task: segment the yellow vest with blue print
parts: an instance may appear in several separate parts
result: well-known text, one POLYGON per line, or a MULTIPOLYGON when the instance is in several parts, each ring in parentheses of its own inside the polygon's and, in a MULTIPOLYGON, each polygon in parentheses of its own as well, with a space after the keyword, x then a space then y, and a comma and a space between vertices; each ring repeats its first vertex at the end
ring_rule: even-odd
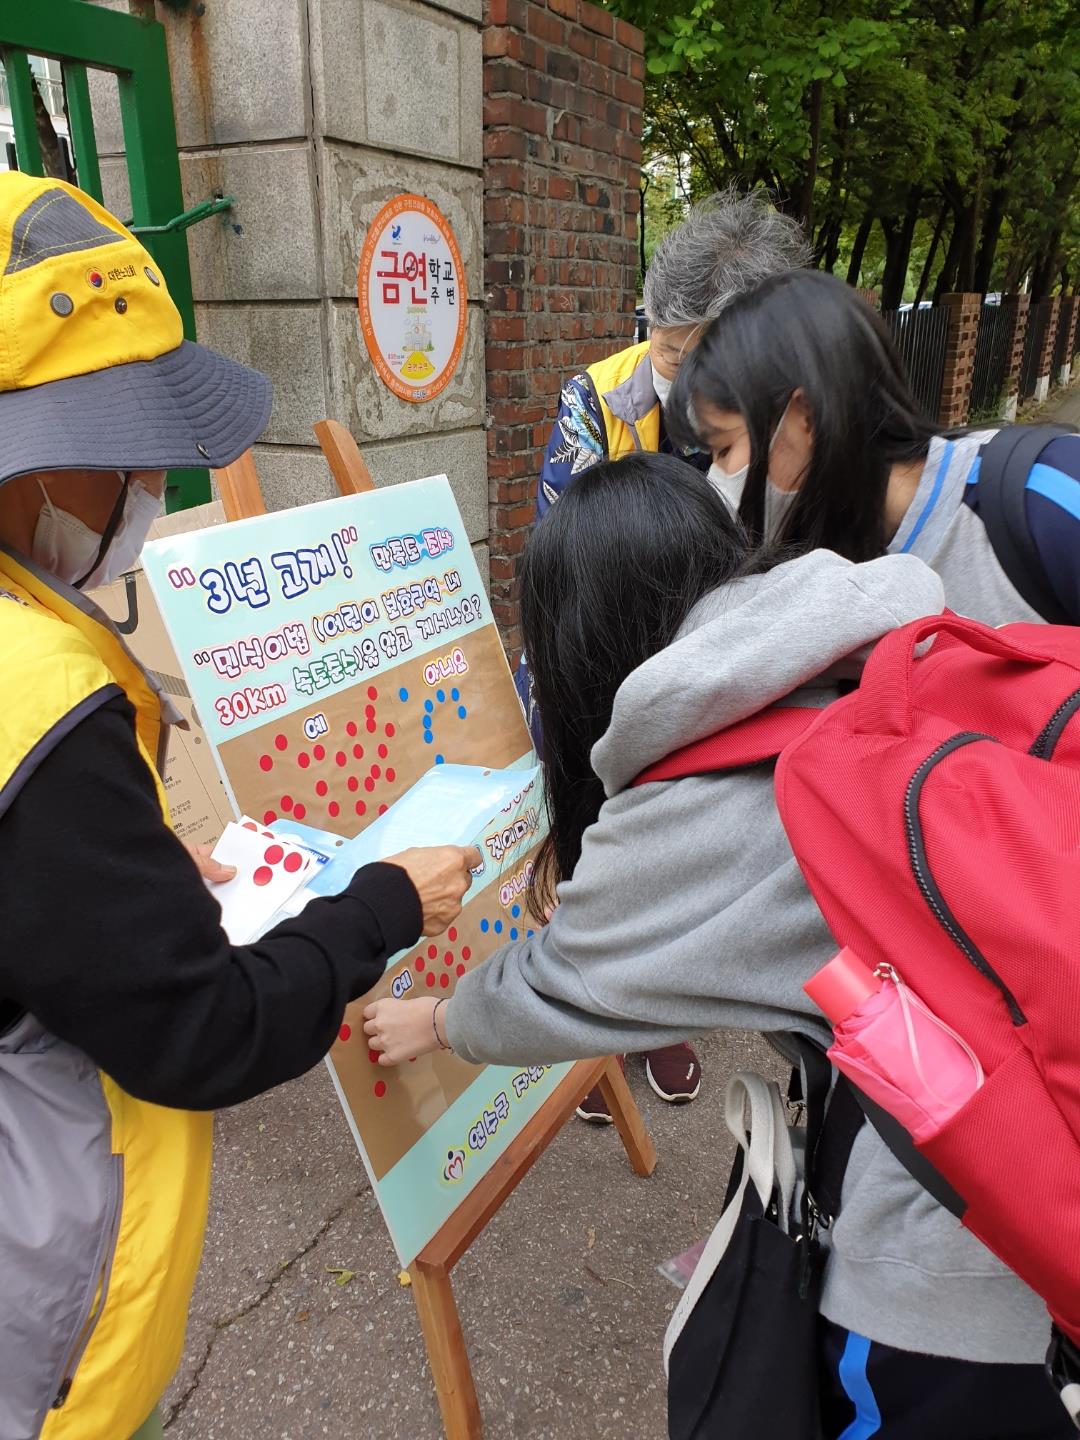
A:
MULTIPOLYGON (((52 1035, 29 1013, 0 1035, 0 1106, 6 1151, 0 1167, 0 1436, 54 1440, 125 1440, 142 1424, 159 1400, 181 1357, 189 1302, 202 1248, 210 1180, 212 1116, 168 1109, 133 1099, 70 1044, 52 1035)), ((3 708, 0 723, 0 821, 36 768, 79 722, 99 706, 124 694, 136 711, 136 742, 153 778, 165 822, 169 813, 155 760, 164 731, 159 699, 148 679, 104 618, 78 594, 50 581, 6 552, 0 552, 0 672, 3 676, 3 708)), ((54 877, 43 877, 42 896, 4 896, 3 904, 39 904, 45 924, 50 883, 62 904, 63 871, 59 864, 54 877)))

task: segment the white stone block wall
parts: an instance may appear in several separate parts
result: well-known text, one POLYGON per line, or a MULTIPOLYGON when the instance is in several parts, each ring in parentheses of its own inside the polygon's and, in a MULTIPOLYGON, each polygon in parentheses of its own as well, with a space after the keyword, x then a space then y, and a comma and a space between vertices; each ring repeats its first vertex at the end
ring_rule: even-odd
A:
MULTIPOLYGON (((488 569, 483 309, 481 0, 196 0, 180 11, 158 3, 155 13, 167 30, 184 198, 189 206, 220 192, 236 196, 234 209, 187 232, 199 339, 270 374, 276 393, 270 425, 255 454, 267 505, 281 509, 337 493, 310 428, 320 417, 335 417, 352 430, 378 484, 391 484, 441 470, 449 474, 484 576, 488 569), (449 217, 461 249, 469 297, 469 325, 464 353, 454 380, 433 402, 414 406, 395 397, 374 374, 358 327, 356 269, 368 225, 382 204, 405 190, 427 195, 449 217)), ((115 80, 98 74, 91 90, 107 203, 123 216, 129 213, 115 80)), ((105 0, 114 8, 146 10, 145 0, 105 0)))

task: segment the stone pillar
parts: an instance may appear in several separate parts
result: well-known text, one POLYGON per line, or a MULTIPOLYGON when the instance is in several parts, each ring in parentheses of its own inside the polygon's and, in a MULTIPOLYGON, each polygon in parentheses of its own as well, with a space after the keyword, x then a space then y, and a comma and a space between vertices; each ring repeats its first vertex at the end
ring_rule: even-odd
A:
POLYGON ((512 659, 521 648, 516 582, 526 537, 535 515, 537 478, 564 380, 594 360, 633 342, 638 272, 637 234, 644 66, 642 33, 587 0, 484 0, 484 190, 489 482, 492 604, 512 659))
POLYGON ((1025 293, 1014 293, 1002 296, 1001 304, 1011 323, 1010 338, 1008 342, 1008 357, 1003 384, 1005 400, 1003 419, 1006 423, 1012 423, 1017 417, 1019 382, 1030 310, 1030 296, 1025 293))
POLYGON ((1047 316, 1045 332, 1042 340, 1037 368, 1037 379, 1034 399, 1039 404, 1045 401, 1049 392, 1053 357, 1057 333, 1058 319, 1060 307, 1060 296, 1044 302, 1047 308, 1047 316))
POLYGON ((967 418, 973 373, 982 297, 976 294, 959 293, 944 295, 939 302, 949 315, 944 365, 938 421, 945 428, 963 425, 967 418))
POLYGON ((1061 298, 1055 361, 1055 382, 1063 388, 1070 383, 1078 320, 1080 320, 1080 298, 1073 296, 1061 298))
MULTIPOLYGON (((220 192, 237 197, 234 209, 187 232, 199 339, 271 375, 275 393, 271 421, 255 454, 267 504, 276 509, 328 497, 337 492, 310 427, 330 415, 352 430, 378 484, 447 472, 486 577, 488 516, 483 347, 481 0, 206 0, 206 4, 156 7, 167 34, 185 203, 190 205, 220 192), (360 334, 356 296, 358 260, 368 225, 384 202, 407 190, 429 197, 447 215, 461 248, 469 305, 466 345, 455 377, 434 401, 414 405, 397 398, 379 380, 360 334)), ((123 147, 114 77, 93 74, 93 103, 101 150, 118 156, 123 147)), ((106 201, 121 215, 128 214, 123 160, 103 161, 106 201)))

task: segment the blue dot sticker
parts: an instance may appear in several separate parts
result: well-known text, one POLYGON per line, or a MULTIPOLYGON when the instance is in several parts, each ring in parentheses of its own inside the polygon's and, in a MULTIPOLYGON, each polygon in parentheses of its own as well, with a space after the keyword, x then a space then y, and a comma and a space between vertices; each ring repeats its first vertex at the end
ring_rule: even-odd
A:
POLYGON ((460 690, 454 687, 451 691, 451 697, 452 701, 456 703, 460 700, 460 690))
POLYGON ((434 706, 431 698, 424 701, 424 709, 429 716, 433 712, 434 706))
POLYGON ((462 705, 458 707, 458 714, 459 718, 463 720, 467 718, 467 711, 466 707, 462 705))
POLYGON ((430 731, 432 727, 432 717, 429 715, 424 715, 422 722, 423 727, 425 731, 430 731))
POLYGON ((488 919, 485 918, 480 921, 480 929, 482 933, 487 933, 490 928, 490 923, 488 919))
POLYGON ((511 928, 509 932, 509 937, 511 941, 516 941, 518 937, 518 932, 517 928, 511 928))
POLYGON ((521 909, 518 904, 514 904, 511 909, 511 916, 516 919, 521 915, 521 909))
POLYGON ((441 754, 435 756, 435 765, 441 765, 445 763, 445 757, 441 754))
POLYGON ((399 699, 403 702, 407 702, 409 698, 409 691, 403 687, 399 691, 399 699))
POLYGON ((433 736, 429 729, 424 734, 424 743, 429 744, 433 743, 433 736))
POLYGON ((526 933, 526 938, 532 938, 535 932, 530 928, 526 933))
POLYGON ((441 689, 436 692, 436 698, 440 704, 444 703, 446 698, 445 691, 441 689))
POLYGON ((496 920, 493 927, 496 934, 501 934, 503 930, 503 922, 500 920, 496 920))

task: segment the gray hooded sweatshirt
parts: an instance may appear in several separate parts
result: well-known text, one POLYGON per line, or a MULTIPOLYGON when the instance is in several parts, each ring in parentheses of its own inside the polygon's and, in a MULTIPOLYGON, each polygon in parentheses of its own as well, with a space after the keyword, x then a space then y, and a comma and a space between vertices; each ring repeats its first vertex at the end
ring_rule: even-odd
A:
MULTIPOLYGON (((882 635, 943 605, 939 578, 913 556, 891 556, 857 566, 821 550, 715 592, 699 604, 672 645, 633 672, 618 690, 609 729, 593 749, 592 762, 609 798, 584 836, 581 857, 549 927, 501 950, 461 980, 445 1011, 448 1040, 470 1062, 538 1063, 654 1048, 721 1027, 777 1033, 795 1029, 827 1044, 831 1030, 800 987, 837 949, 799 871, 776 811, 771 766, 631 787, 636 775, 673 751, 790 696, 799 704, 823 704, 835 697, 835 679, 858 673, 858 662, 882 635)), ((826 1272, 822 1310, 831 1321, 893 1347, 973 1361, 1041 1363, 1049 1340, 1049 1320, 1040 1300, 910 1178, 868 1125, 863 1127, 851 1155, 826 1272)), ((726 1180, 716 1164, 717 1203, 726 1180)))

